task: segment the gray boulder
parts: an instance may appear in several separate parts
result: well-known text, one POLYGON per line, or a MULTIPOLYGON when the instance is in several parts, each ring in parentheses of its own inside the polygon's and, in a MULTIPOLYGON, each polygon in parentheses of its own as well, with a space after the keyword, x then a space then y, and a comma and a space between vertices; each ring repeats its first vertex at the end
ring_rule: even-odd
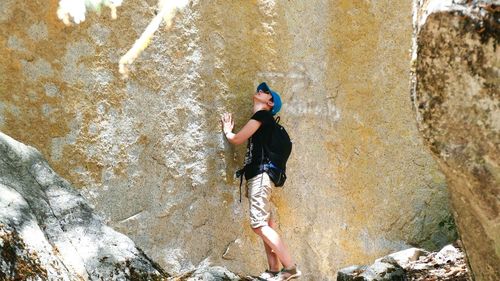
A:
POLYGON ((432 280, 451 281, 470 281, 470 275, 467 269, 464 254, 461 249, 451 245, 447 245, 438 252, 428 252, 422 249, 416 248, 412 248, 397 252, 378 259, 370 266, 365 265, 361 266, 351 266, 340 270, 337 275, 337 281, 378 281, 401 280, 424 281, 432 280))
POLYGON ((453 245, 447 245, 438 252, 428 253, 419 257, 418 259, 407 262, 403 267, 406 271, 409 280, 416 281, 436 280, 447 281, 467 281, 471 280, 470 273, 467 269, 466 264, 466 260, 462 249, 453 245))
POLYGON ((389 255, 389 257, 393 258, 397 263, 399 265, 404 269, 407 269, 407 266, 412 262, 418 261, 420 257, 425 256, 426 256, 430 253, 420 248, 411 248, 409 249, 403 250, 389 255))
POLYGON ((371 266, 351 266, 340 270, 337 274, 337 281, 406 281, 406 275, 404 269, 398 264, 394 258, 388 256, 374 262, 371 266))
POLYGON ((0 132, 0 280, 166 280, 169 276, 143 253, 129 238, 105 225, 101 219, 93 213, 92 208, 84 199, 68 182, 57 175, 49 166, 38 151, 15 140, 0 132))
POLYGON ((193 270, 171 278, 167 281, 236 281, 257 280, 252 278, 242 278, 227 270, 226 268, 217 266, 209 267, 211 266, 202 266, 193 270))

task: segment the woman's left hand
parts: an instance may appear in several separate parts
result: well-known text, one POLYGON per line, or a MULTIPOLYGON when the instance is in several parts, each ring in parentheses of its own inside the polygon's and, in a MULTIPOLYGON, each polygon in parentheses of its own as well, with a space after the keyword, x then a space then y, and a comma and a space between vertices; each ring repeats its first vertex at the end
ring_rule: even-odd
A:
POLYGON ((232 115, 233 114, 225 112, 227 113, 222 114, 221 117, 222 131, 223 129, 224 134, 226 134, 233 131, 234 125, 234 121, 232 117, 232 115))

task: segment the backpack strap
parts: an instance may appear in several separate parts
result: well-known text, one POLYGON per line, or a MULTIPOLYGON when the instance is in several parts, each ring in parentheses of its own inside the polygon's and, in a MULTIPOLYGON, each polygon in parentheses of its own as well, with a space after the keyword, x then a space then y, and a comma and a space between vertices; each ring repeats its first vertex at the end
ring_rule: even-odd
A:
POLYGON ((244 174, 240 175, 240 179, 239 192, 239 201, 241 204, 242 200, 242 191, 241 191, 243 180, 243 175, 244 174))
POLYGON ((243 177, 245 173, 245 167, 241 168, 240 170, 236 171, 236 177, 238 177, 240 178, 239 193, 239 201, 241 204, 242 200, 242 193, 241 189, 243 181, 243 177))

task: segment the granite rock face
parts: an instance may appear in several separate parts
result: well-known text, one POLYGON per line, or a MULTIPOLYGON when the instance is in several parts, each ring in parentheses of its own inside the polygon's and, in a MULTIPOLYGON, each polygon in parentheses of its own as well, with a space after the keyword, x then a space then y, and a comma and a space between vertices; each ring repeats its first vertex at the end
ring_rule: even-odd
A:
POLYGON ((129 238, 105 225, 93 212, 82 196, 72 188, 70 184, 56 174, 42 157, 39 152, 0 133, 0 280, 164 280, 169 276, 157 265, 148 258, 129 238))
POLYGON ((459 1, 418 1, 415 7, 419 9, 415 20, 416 36, 414 63, 414 81, 413 96, 420 132, 447 177, 452 204, 460 235, 476 280, 497 280, 500 275, 500 96, 500 51, 498 47, 500 36, 498 1, 461 1, 465 4, 454 3, 459 1))
POLYGON ((301 268, 311 280, 331 279, 342 265, 366 263, 378 257, 413 245, 428 248, 438 248, 455 239, 450 216, 445 179, 418 134, 409 97, 408 71, 412 32, 411 1, 317 0, 308 1, 242 0, 193 1, 177 15, 170 30, 159 29, 148 47, 132 66, 128 80, 122 80, 118 70, 118 59, 129 49, 157 11, 153 0, 124 1, 115 20, 111 20, 107 9, 100 14, 90 13, 82 24, 66 27, 56 16, 58 0, 13 1, 1 0, 0 10, 0 130, 20 141, 39 149, 57 173, 71 182, 113 228, 125 234, 167 271, 174 274, 190 271, 206 259, 242 276, 259 273, 266 267, 263 246, 249 227, 246 201, 238 202, 238 181, 232 176, 243 162, 245 147, 231 147, 224 139, 218 120, 221 113, 229 111, 236 115, 236 129, 241 128, 251 115, 251 96, 260 81, 266 81, 283 96, 281 119, 293 139, 294 147, 288 166, 288 179, 285 188, 276 190, 274 197, 280 230, 301 268))

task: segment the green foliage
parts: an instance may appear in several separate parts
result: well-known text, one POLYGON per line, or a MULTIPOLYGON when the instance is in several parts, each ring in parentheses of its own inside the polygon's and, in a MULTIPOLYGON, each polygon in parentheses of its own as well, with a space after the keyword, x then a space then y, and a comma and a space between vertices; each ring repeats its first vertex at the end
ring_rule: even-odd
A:
POLYGON ((439 227, 445 230, 456 233, 456 225, 453 216, 450 214, 448 214, 442 221, 438 223, 439 227))

